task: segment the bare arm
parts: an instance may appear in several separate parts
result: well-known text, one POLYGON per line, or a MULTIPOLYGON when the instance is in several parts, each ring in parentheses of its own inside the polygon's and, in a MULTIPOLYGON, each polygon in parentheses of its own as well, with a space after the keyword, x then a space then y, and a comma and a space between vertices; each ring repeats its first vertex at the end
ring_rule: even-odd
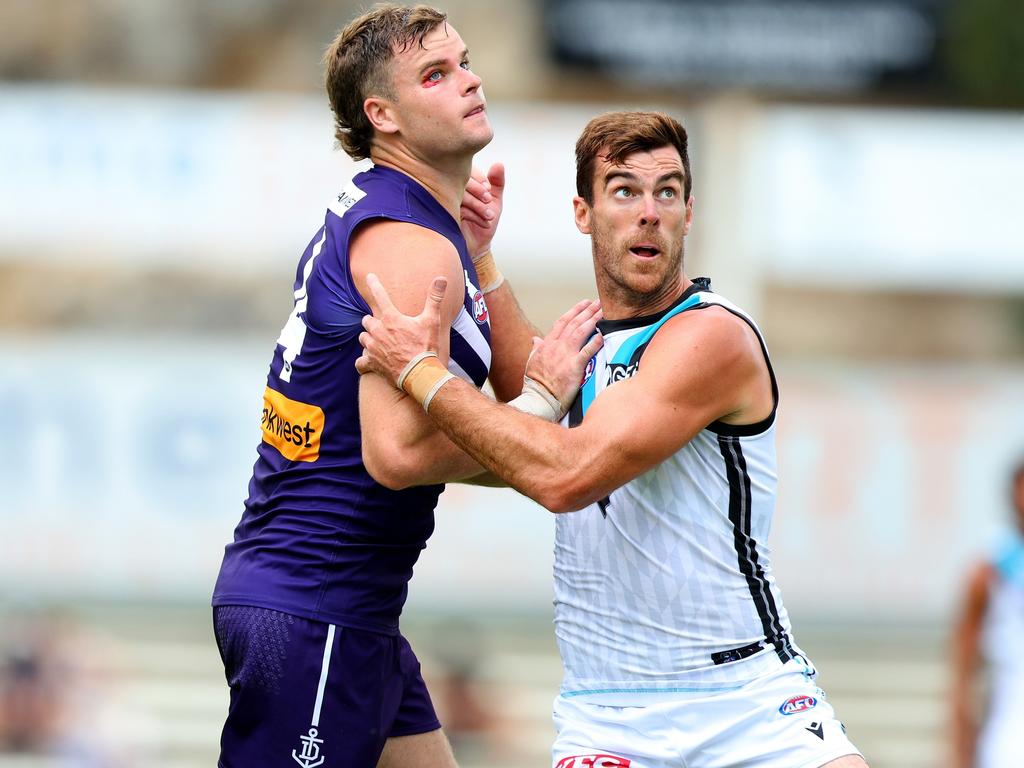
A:
MULTIPOLYGON (((773 406, 770 381, 762 351, 752 331, 742 320, 716 307, 674 317, 654 337, 635 376, 609 387, 595 400, 578 429, 566 430, 480 397, 472 388, 454 380, 443 385, 430 402, 430 417, 482 465, 553 512, 576 510, 601 498, 664 460, 717 418, 734 424, 754 423, 768 416, 773 406)), ((416 351, 388 349, 388 345, 399 341, 378 323, 362 336, 366 350, 360 360, 393 377, 416 351)))
POLYGON ((953 655, 954 672, 951 699, 952 731, 955 768, 973 768, 977 737, 977 674, 981 659, 980 652, 980 640, 983 621, 988 608, 989 596, 995 572, 989 563, 980 563, 972 569, 961 614, 955 629, 953 655))
MULTIPOLYGON (((533 336, 540 334, 524 315, 507 280, 484 296, 490 318, 492 362, 489 378, 499 400, 506 402, 520 394, 527 358, 531 350, 533 336)), ((504 165, 493 164, 486 175, 475 171, 468 183, 460 212, 462 230, 475 263, 489 254, 502 209, 505 180, 504 165)))
MULTIPOLYGON (((380 376, 361 376, 359 399, 363 460, 370 474, 383 485, 392 489, 458 480, 480 474, 481 467, 432 424, 419 404, 380 376)), ((351 270, 357 287, 372 308, 375 300, 366 285, 366 274, 372 270, 387 287, 393 301, 407 313, 419 311, 435 274, 445 275, 453 285, 461 286, 463 282, 461 263, 453 245, 439 234, 415 225, 393 221, 374 221, 358 229, 350 247, 351 270)), ((445 365, 448 360, 449 329, 462 306, 462 291, 450 291, 440 305, 441 331, 438 335, 438 356, 445 365)))

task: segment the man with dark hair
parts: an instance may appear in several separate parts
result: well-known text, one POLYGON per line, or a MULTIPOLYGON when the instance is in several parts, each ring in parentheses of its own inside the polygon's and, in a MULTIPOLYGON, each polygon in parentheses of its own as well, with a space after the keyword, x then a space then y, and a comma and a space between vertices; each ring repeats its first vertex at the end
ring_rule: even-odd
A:
POLYGON ((955 768, 1008 768, 1019 766, 1024 758, 1020 737, 1024 726, 1024 553, 1024 462, 1020 462, 1011 474, 1010 499, 1013 512, 1013 530, 993 556, 976 564, 969 573, 966 594, 954 638, 954 683, 951 691, 955 768), (978 717, 980 698, 977 689, 983 663, 987 666, 989 684, 982 718, 978 717))
MULTIPOLYGON (((605 345, 586 365, 584 383, 561 428, 487 400, 422 353, 436 348, 439 301, 413 319, 392 306, 382 283, 367 276, 379 309, 365 319, 359 370, 382 374, 421 401, 434 423, 495 475, 558 514, 555 555, 556 631, 566 675, 553 712, 558 732, 552 754, 556 767, 686 768, 864 768, 865 764, 815 682, 816 671, 795 643, 765 547, 774 508, 776 481, 774 438, 778 389, 763 337, 751 317, 712 291, 706 278, 689 279, 683 271, 684 241, 692 223, 693 203, 686 131, 676 120, 657 112, 604 114, 590 122, 577 143, 578 196, 573 200, 577 229, 591 237, 595 276, 605 318, 599 325, 605 345)), ((550 350, 541 343, 532 359, 544 359, 550 350)))
MULTIPOLYGON (((534 367, 524 388, 524 372, 534 333, 490 256, 489 246, 501 209, 503 168, 492 166, 487 178, 471 178, 472 157, 493 138, 479 77, 470 70, 467 47, 442 13, 424 6, 382 5, 358 18, 340 32, 325 56, 326 80, 339 142, 354 159, 371 158, 374 167, 356 175, 328 206, 325 219, 299 260, 294 287, 294 307, 277 341, 264 392, 262 436, 242 518, 226 551, 213 598, 215 632, 232 694, 218 762, 224 768, 292 765, 409 768, 454 768, 454 760, 436 717, 414 653, 399 631, 399 619, 415 563, 434 527, 433 511, 444 482, 485 478, 483 468, 433 426, 418 404, 378 376, 357 376, 355 369, 361 318, 374 306, 365 281, 372 270, 405 311, 423 305, 431 276, 444 275, 454 289, 437 301, 438 322, 444 326, 434 360, 476 389, 489 379, 498 398, 556 422, 564 411, 551 392, 562 390, 558 366, 534 367)), ((576 356, 599 316, 595 302, 581 302, 557 324, 548 341, 576 356)), ((572 363, 566 388, 572 392, 580 381, 572 363)))

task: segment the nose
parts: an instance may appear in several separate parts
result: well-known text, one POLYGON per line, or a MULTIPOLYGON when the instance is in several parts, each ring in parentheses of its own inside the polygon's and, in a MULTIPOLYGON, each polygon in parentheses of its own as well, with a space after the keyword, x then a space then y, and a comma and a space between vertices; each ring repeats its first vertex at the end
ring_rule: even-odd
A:
POLYGON ((481 88, 482 84, 482 79, 471 70, 467 69, 464 71, 464 85, 463 83, 464 94, 469 95, 481 88))
POLYGON ((660 217, 657 208, 656 202, 652 195, 644 195, 643 198, 640 222, 641 226, 657 226, 660 221, 660 217))

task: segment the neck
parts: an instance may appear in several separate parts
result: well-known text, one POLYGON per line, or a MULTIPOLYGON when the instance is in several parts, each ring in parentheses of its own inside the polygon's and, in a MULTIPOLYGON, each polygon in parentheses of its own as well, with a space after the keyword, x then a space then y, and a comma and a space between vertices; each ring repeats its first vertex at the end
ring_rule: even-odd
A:
POLYGON ((459 223, 461 204, 472 166, 472 156, 447 159, 426 158, 403 145, 387 145, 376 143, 371 151, 371 159, 374 164, 393 169, 410 177, 423 186, 459 223))
POLYGON ((653 315, 663 311, 672 305, 693 283, 684 273, 680 272, 653 293, 639 293, 606 280, 598 280, 598 293, 604 319, 617 320, 653 315))

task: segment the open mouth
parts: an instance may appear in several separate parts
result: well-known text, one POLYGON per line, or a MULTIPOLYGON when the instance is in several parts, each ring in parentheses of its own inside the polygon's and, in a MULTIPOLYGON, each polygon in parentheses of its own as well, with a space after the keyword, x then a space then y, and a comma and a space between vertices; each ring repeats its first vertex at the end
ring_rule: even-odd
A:
POLYGON ((639 257, 647 259, 652 259, 660 255, 660 250, 652 245, 643 244, 630 247, 630 252, 639 257))

